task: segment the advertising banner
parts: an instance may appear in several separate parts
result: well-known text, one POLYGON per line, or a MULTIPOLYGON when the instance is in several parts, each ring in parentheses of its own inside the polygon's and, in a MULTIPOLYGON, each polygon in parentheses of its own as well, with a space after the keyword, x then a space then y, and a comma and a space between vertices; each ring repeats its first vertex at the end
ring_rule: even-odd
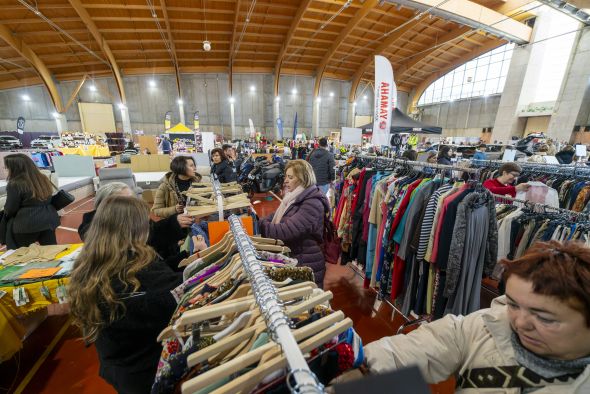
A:
POLYGON ((376 146, 389 145, 390 141, 390 132, 392 113, 396 103, 397 97, 397 93, 393 75, 393 70, 391 64, 388 59, 382 56, 375 56, 375 80, 374 119, 372 139, 372 144, 376 146))
POLYGON ((165 130, 169 130, 171 127, 171 111, 168 111, 167 113, 166 111, 164 124, 165 126, 165 130))
POLYGON ((22 135, 24 132, 25 124, 25 120, 22 116, 17 119, 17 132, 22 135))
POLYGON ((283 138, 283 123, 281 118, 279 116, 276 121, 279 134, 279 139, 282 140, 283 138))

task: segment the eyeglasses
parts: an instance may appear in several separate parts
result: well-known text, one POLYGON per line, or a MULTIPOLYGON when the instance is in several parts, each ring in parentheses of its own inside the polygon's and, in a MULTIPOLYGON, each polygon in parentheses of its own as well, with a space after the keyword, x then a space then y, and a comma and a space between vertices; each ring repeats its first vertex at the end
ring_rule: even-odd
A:
POLYGON ((518 172, 510 172, 510 176, 511 174, 513 177, 517 177, 521 174, 518 172))

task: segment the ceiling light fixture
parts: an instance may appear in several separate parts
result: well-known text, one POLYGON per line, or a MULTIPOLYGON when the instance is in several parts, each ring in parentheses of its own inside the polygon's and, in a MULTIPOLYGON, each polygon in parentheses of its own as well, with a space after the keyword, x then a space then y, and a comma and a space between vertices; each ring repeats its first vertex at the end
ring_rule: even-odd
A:
POLYGON ((254 92, 256 91, 256 87, 253 85, 251 85, 250 88, 250 92, 254 92))
POLYGON ((152 79, 153 80, 149 80, 149 86, 153 88, 156 87, 156 82, 152 79))
POLYGON ((211 42, 207 40, 203 41, 203 50, 207 52, 209 52, 211 49, 211 42))
POLYGON ((119 103, 118 106, 120 110, 125 110, 127 108, 123 103, 119 103))
POLYGON ((276 96, 275 99, 277 102, 280 101, 280 96, 276 96))
POLYGON ((294 96, 295 95, 298 93, 298 90, 295 88, 293 88, 291 92, 294 96))
POLYGON ((56 112, 53 112, 52 115, 55 119, 58 119, 60 116, 60 114, 56 112))
POLYGON ((24 94, 21 96, 24 101, 30 101, 31 99, 29 95, 28 94, 24 94))
POLYGON ((182 99, 180 97, 177 101, 177 102, 179 105, 183 105, 184 103, 182 99))
POLYGON ((96 86, 93 84, 89 86, 89 90, 93 92, 96 92, 97 90, 96 86))
POLYGON ((316 100, 316 101, 318 104, 321 103, 321 97, 317 97, 316 100))
POLYGON ((367 95, 363 95, 362 99, 363 97, 363 100, 367 100, 367 95))
POLYGON ((235 99, 234 97, 230 97, 229 100, 230 104, 234 104, 235 103, 235 99))
POLYGON ((353 106, 356 106, 357 104, 356 100, 354 103, 353 101, 353 106))
POLYGON ((334 92, 330 92, 329 95, 330 97, 334 97, 334 92))

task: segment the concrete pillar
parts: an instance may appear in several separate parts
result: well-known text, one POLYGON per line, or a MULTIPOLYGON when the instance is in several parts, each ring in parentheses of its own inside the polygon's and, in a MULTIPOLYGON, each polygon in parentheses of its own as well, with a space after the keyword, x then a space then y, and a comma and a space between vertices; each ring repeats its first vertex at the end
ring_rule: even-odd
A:
POLYGON ((280 139, 280 134, 277 122, 280 116, 280 96, 276 96, 274 100, 273 111, 274 126, 275 132, 275 137, 277 141, 280 139))
POLYGON ((128 109, 125 105, 121 104, 120 103, 119 108, 121 112, 121 115, 123 127, 123 133, 126 134, 130 134, 132 133, 128 109))
POLYGON ((231 138, 233 141, 236 137, 235 122, 235 101, 232 96, 232 98, 230 98, 230 111, 231 131, 231 138))
POLYGON ((346 125, 347 123, 348 127, 354 127, 354 121, 356 110, 356 102, 352 102, 354 103, 349 103, 348 108, 348 113, 346 125))
POLYGON ((317 96, 313 104, 312 113, 312 135, 316 137, 319 137, 319 131, 320 115, 321 97, 317 96))
POLYGON ((66 118, 65 114, 61 114, 56 112, 53 115, 55 119, 58 133, 61 135, 64 131, 68 131, 67 119, 66 118))
POLYGON ((531 46, 522 48, 518 47, 514 49, 506 81, 495 120, 491 140, 497 140, 506 143, 510 140, 512 136, 522 136, 526 123, 526 118, 518 117, 518 105, 522 89, 530 58, 531 46))
POLYGON ((184 101, 181 99, 179 99, 178 102, 179 113, 180 121, 181 124, 186 125, 185 120, 184 105, 184 101))
POLYGON ((554 108, 554 112, 550 120, 548 128, 547 135, 560 141, 569 141, 571 137, 574 126, 578 125, 583 126, 587 125, 590 113, 590 33, 587 29, 580 32, 574 45, 574 50, 571 59, 558 100, 554 108))

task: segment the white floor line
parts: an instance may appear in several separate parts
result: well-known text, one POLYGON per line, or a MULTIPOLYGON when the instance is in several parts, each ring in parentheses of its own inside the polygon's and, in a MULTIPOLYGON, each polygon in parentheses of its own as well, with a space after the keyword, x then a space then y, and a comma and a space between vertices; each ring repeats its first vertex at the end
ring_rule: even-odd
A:
POLYGON ((59 226, 58 229, 60 229, 73 232, 78 232, 78 230, 73 228, 63 226, 59 226))

